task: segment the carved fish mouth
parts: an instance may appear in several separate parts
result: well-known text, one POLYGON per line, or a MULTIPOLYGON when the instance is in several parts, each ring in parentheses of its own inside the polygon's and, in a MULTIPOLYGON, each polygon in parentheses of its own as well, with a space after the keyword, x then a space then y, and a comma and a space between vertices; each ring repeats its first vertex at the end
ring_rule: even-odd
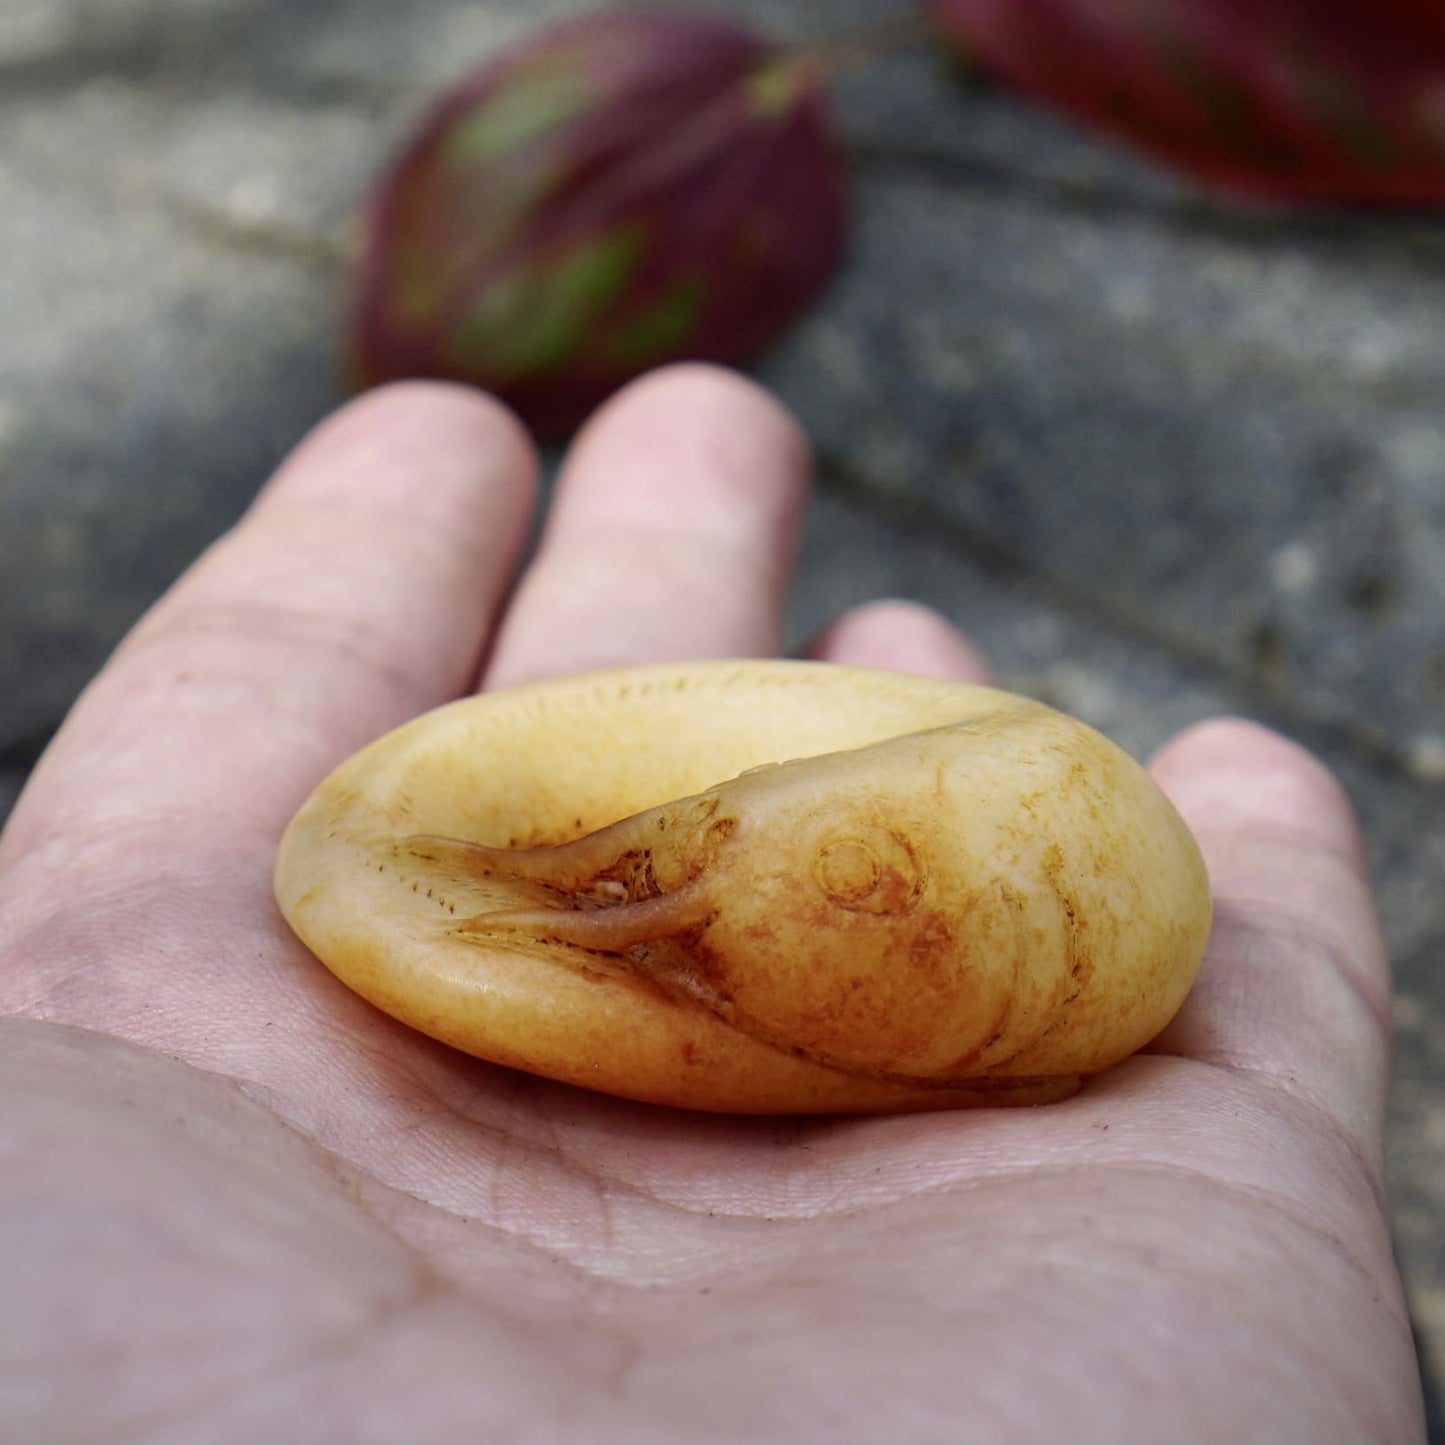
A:
POLYGON ((617 852, 615 838, 598 847, 608 830, 569 843, 542 849, 504 849, 441 836, 414 835, 399 845, 408 856, 429 865, 493 883, 525 885, 528 902, 525 906, 504 906, 479 912, 454 924, 452 933, 464 937, 526 934, 540 941, 563 943, 595 953, 620 956, 637 947, 685 937, 705 926, 716 913, 715 891, 701 862, 681 870, 685 881, 670 890, 660 880, 653 849, 642 845, 617 852))

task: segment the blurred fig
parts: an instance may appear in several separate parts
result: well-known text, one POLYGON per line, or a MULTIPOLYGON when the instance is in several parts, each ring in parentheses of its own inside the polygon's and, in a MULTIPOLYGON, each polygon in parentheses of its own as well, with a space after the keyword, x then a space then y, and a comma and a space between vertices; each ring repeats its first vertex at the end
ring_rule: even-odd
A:
POLYGON ((927 0, 937 29, 965 57, 1039 100, 1142 148, 1209 183, 1281 202, 1319 202, 1408 207, 1445 206, 1445 0, 927 0))
POLYGON ((566 433, 619 385, 656 364, 682 358, 740 362, 775 337, 803 308, 836 265, 843 235, 843 177, 811 64, 728 20, 670 11, 600 10, 540 33, 481 68, 441 100, 378 186, 364 220, 349 321, 347 369, 358 387, 411 375, 470 381, 502 396, 543 436, 566 433))

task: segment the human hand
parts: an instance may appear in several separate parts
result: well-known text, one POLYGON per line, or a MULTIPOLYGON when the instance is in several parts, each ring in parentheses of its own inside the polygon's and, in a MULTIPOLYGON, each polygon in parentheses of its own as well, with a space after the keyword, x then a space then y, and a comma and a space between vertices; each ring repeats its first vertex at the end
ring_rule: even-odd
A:
MULTIPOLYGON (((1389 1014, 1387 972, 1354 822, 1333 780, 1294 746, 1245 722, 1210 723, 1173 742, 1154 767, 1206 850, 1216 895, 1215 938, 1194 995, 1157 1044, 1055 1107, 863 1119, 744 1119, 681 1114, 584 1093, 463 1057, 394 1023, 345 990, 290 936, 269 895, 272 853, 287 818, 329 767, 377 733, 467 690, 614 663, 774 651, 807 465, 794 425, 748 382, 698 367, 645 379, 606 408, 572 450, 537 558, 509 593, 533 498, 534 455, 511 419, 479 396, 435 385, 393 388, 355 402, 304 443, 248 514, 151 612, 76 706, 0 836, 0 1076, 4 1076, 0 1440, 20 1442, 521 1442, 1392 1441, 1423 1439, 1419 1382, 1382 1199, 1381 1128, 1389 1014)), ((931 613, 893 603, 846 616, 817 645, 819 657, 982 680, 982 660, 931 613)))

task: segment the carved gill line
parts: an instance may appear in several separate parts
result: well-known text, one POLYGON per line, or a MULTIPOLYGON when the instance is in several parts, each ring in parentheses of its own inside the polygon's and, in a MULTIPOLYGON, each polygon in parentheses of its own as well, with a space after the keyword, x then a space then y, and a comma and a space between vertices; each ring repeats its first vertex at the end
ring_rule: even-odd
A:
POLYGON ((954 1091, 1002 1093, 1058 1082, 1056 1076, 1022 1076, 1001 1080, 952 1072, 940 1078, 855 1064, 822 1050, 806 1048, 790 1041, 707 986, 695 969, 690 976, 691 982, 683 982, 676 972, 648 968, 640 960, 630 960, 646 977, 661 985, 666 995, 680 1004, 697 1007, 740 1035, 779 1054, 798 1059, 835 1074, 852 1079, 895 1084, 921 1090, 943 1092, 954 1091))
POLYGON ((1035 1048, 1068 1024, 1073 1004, 1084 990, 1084 979, 1080 977, 1086 966, 1086 959, 1080 944, 1080 932, 1074 900, 1056 885, 1055 891, 1060 903, 1063 917, 1062 932, 1066 967, 1060 980, 1055 984, 1051 1000, 1043 1015, 1046 1021, 1032 1036, 1025 1039, 1008 1055, 990 1062, 990 1068, 1002 1067, 1035 1048))

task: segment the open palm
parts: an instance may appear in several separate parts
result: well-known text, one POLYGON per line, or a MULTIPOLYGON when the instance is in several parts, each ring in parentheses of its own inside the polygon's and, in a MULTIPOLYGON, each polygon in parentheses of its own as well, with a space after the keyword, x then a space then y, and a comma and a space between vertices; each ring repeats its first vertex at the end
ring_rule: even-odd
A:
MULTIPOLYGON (((682 367, 637 384, 598 416, 571 454, 535 560, 512 589, 536 487, 531 446, 500 408, 451 387, 395 387, 353 404, 304 444, 241 523, 144 620, 77 706, 0 837, 0 1159, 0 1438, 8 1442, 443 1442, 1408 1441, 1422 1437, 1419 1385, 1382 1199, 1380 1137, 1388 1013, 1388 978, 1350 810, 1320 766, 1281 739, 1240 721, 1208 724, 1170 745, 1154 769, 1205 847, 1218 902, 1214 941, 1195 995, 1155 1048, 1052 1107, 866 1119, 741 1119, 685 1114, 592 1096, 458 1055, 385 1019, 338 985, 291 936, 270 901, 270 859, 288 816, 331 765, 381 731, 466 690, 611 663, 772 651, 805 487, 806 447, 778 407, 739 378, 682 367)), ((848 615, 816 647, 820 657, 979 679, 983 664, 939 619, 898 603, 848 615)))

